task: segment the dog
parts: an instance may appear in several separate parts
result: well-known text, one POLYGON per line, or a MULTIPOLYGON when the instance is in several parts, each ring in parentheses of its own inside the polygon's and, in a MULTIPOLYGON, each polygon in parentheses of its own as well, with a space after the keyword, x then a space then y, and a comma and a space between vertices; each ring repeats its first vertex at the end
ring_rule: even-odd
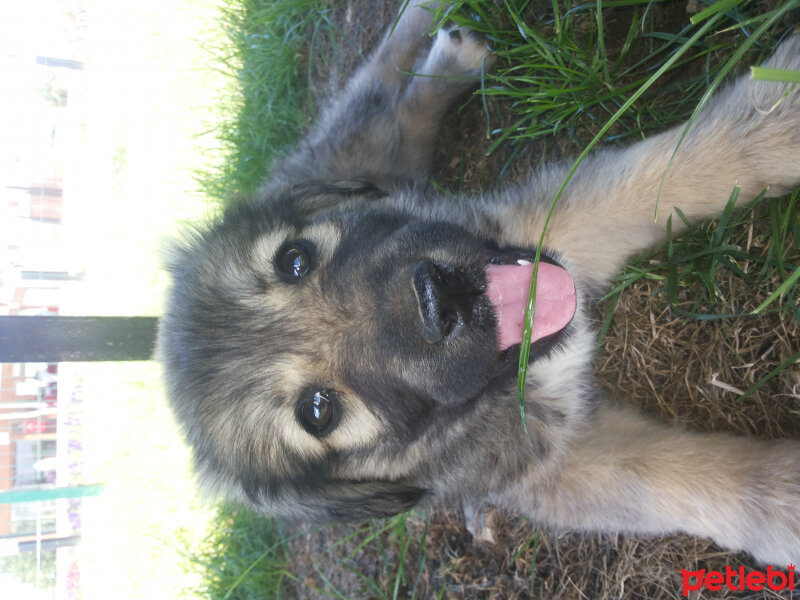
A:
MULTIPOLYGON (((800 560, 800 443, 795 440, 768 441, 689 431, 656 423, 607 397, 593 382, 591 367, 595 338, 586 308, 630 257, 664 240, 670 213, 697 220, 721 213, 737 185, 741 204, 764 191, 775 196, 800 183, 800 91, 786 84, 738 78, 716 94, 703 109, 676 152, 684 127, 669 130, 625 149, 603 149, 585 159, 567 185, 545 229, 550 203, 566 178, 571 164, 558 162, 532 171, 526 182, 476 197, 446 197, 425 184, 440 120, 450 104, 476 82, 493 59, 484 41, 466 29, 440 29, 430 42, 431 13, 411 5, 296 150, 279 164, 257 195, 232 202, 217 221, 188 233, 166 258, 173 282, 159 330, 158 354, 163 363, 170 402, 193 452, 199 477, 208 490, 280 517, 318 521, 353 520, 392 515, 431 503, 490 503, 520 513, 549 528, 645 535, 684 532, 778 565, 800 560), (537 282, 523 424, 517 401, 517 372, 526 302, 535 267, 537 282), (544 230, 541 259, 534 268, 537 245, 544 230)), ((766 65, 776 68, 800 70, 800 35, 789 35, 766 65)))

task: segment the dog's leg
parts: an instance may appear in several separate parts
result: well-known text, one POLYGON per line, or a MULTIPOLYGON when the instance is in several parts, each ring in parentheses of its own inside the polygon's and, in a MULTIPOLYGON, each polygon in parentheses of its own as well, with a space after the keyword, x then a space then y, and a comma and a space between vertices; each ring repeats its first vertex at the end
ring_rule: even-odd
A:
POLYGON ((442 115, 455 98, 475 84, 490 53, 484 41, 465 30, 438 31, 431 46, 428 32, 432 19, 431 13, 412 0, 405 9, 393 31, 389 32, 370 59, 357 71, 335 103, 324 112, 319 123, 301 143, 299 150, 276 167, 269 187, 308 180, 334 180, 346 178, 365 178, 386 189, 425 177, 428 170, 442 115))
POLYGON ((425 175, 430 165, 434 143, 442 117, 451 103, 467 89, 473 87, 484 70, 488 70, 494 62, 484 39, 473 32, 460 28, 438 30, 432 46, 424 61, 417 68, 397 107, 397 123, 408 140, 404 149, 404 161, 411 173, 418 177, 425 175))
POLYGON ((793 441, 762 441, 719 434, 692 433, 653 423, 629 410, 606 405, 601 407, 580 433, 562 461, 545 474, 537 473, 526 479, 512 494, 504 496, 505 501, 513 497, 512 509, 525 513, 537 521, 554 527, 590 531, 665 534, 679 531, 711 539, 727 549, 747 551, 757 559, 785 567, 790 561, 800 561, 800 444, 793 441))
MULTIPOLYGON (((590 285, 603 285, 630 256, 664 239, 668 215, 677 207, 690 219, 699 219, 720 214, 736 186, 740 186, 739 202, 749 201, 767 187, 773 196, 800 183, 800 86, 740 78, 712 98, 690 130, 667 173, 667 168, 684 128, 679 127, 620 151, 606 150, 589 157, 579 167, 556 208, 546 236, 546 244, 562 252, 572 270, 590 285)), ((527 244, 537 243, 549 205, 566 176, 569 165, 560 165, 536 174, 529 183, 493 200, 498 204, 487 208, 487 214, 502 213, 500 226, 514 243, 527 244)), ((800 70, 800 35, 792 35, 766 64, 772 68, 800 70)), ((673 215, 672 231, 682 229, 681 220, 673 215)))

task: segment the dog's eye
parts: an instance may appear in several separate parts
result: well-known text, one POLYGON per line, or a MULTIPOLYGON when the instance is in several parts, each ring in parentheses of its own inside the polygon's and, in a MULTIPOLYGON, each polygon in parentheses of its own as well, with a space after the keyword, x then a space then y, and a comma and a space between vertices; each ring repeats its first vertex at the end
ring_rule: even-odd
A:
POLYGON ((329 432, 332 428, 338 407, 338 395, 335 391, 329 390, 323 390, 305 394, 300 406, 299 415, 304 426, 310 433, 317 435, 323 435, 329 432))
POLYGON ((275 263, 277 269, 282 273, 292 278, 300 278, 308 274, 313 269, 313 248, 310 243, 303 241, 294 241, 286 244, 280 248, 276 256, 275 263))

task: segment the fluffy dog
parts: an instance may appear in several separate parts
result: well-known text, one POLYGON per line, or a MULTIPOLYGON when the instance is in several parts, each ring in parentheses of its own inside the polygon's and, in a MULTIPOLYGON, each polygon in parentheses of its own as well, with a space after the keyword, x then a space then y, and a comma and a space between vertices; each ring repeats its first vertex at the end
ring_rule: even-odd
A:
MULTIPOLYGON (((464 29, 441 30, 429 44, 430 12, 411 6, 295 153, 279 164, 258 195, 232 203, 219 220, 187 237, 168 258, 173 285, 158 337, 172 405, 194 451, 199 474, 208 487, 275 515, 316 520, 343 520, 389 515, 432 502, 491 502, 552 527, 654 534, 683 531, 779 564, 800 560, 800 443, 695 433, 654 423, 608 398, 592 383, 591 358, 595 339, 584 307, 632 255, 664 240, 667 217, 676 208, 693 221, 720 213, 737 185, 741 203, 762 193, 779 194, 800 182, 800 91, 779 83, 739 79, 717 94, 705 107, 667 170, 683 128, 674 129, 623 150, 603 150, 586 159, 569 183, 547 227, 538 280, 524 428, 516 400, 516 371, 533 260, 549 206, 570 165, 554 164, 531 173, 526 183, 480 197, 444 197, 424 184, 439 122, 448 105, 476 80, 491 58, 483 42, 464 29)), ((796 34, 782 44, 768 64, 775 68, 800 69, 800 40, 796 34)))

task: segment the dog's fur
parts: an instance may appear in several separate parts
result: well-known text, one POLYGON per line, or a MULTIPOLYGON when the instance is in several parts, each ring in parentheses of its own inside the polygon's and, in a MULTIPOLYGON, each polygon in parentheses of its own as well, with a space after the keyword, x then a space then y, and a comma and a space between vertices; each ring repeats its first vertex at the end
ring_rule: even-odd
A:
MULTIPOLYGON (((666 172, 683 128, 674 129, 623 150, 602 150, 583 162, 557 206, 546 232, 547 257, 565 266, 576 282, 579 306, 566 330, 534 344, 527 380, 525 432, 516 400, 516 348, 499 353, 493 307, 484 293, 490 248, 510 256, 531 256, 552 199, 571 165, 556 164, 534 172, 524 184, 481 197, 451 198, 433 193, 424 183, 438 124, 448 105, 475 81, 490 60, 484 43, 465 31, 440 32, 429 43, 430 12, 410 7, 296 152, 281 163, 257 197, 233 202, 219 221, 193 234, 168 259, 174 283, 160 330, 160 349, 173 407, 193 448, 200 477, 210 487, 272 514, 313 520, 354 519, 399 513, 421 503, 463 501, 499 504, 551 527, 656 534, 679 531, 711 538, 724 547, 780 564, 800 560, 800 443, 695 433, 654 423, 606 398, 593 384, 590 368, 594 338, 584 306, 632 255, 664 239, 667 218, 675 206, 694 221, 721 212, 737 184, 741 203, 765 190, 774 195, 800 183, 800 91, 783 84, 739 79, 717 94, 703 110, 666 172), (442 339, 426 339, 425 318, 415 277, 420 263, 448 272, 472 297, 457 328, 442 339), (323 432, 310 427, 303 411, 315 391, 330 390, 333 419, 323 432), (296 279, 279 272, 280 257, 295 239, 309 252, 308 273, 296 279)), ((800 70, 800 36, 792 35, 776 51, 769 66, 800 70)))

